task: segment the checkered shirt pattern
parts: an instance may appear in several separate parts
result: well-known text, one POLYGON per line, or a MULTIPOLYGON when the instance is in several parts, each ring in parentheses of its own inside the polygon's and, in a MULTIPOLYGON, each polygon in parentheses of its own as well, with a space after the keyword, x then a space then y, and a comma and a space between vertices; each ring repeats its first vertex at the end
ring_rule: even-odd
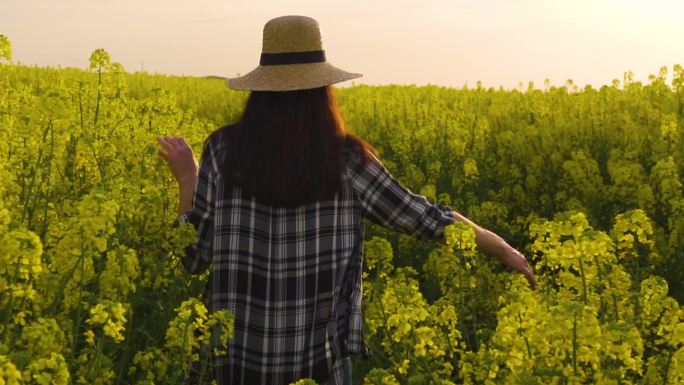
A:
POLYGON ((362 295, 361 282, 364 230, 364 218, 422 239, 443 237, 444 227, 455 221, 450 207, 433 203, 401 186, 375 157, 366 162, 348 147, 343 152, 345 165, 341 189, 332 200, 305 204, 295 208, 272 207, 241 196, 239 186, 224 192, 219 158, 223 146, 221 131, 210 137, 200 160, 198 181, 190 211, 179 216, 178 223, 191 222, 197 230, 197 240, 187 248, 183 263, 189 273, 200 273, 211 267, 208 298, 209 310, 228 309, 235 317, 235 328, 227 356, 216 358, 218 384, 276 385, 289 383, 307 377, 334 385, 343 384, 342 358, 350 354, 370 354, 363 337, 362 295))

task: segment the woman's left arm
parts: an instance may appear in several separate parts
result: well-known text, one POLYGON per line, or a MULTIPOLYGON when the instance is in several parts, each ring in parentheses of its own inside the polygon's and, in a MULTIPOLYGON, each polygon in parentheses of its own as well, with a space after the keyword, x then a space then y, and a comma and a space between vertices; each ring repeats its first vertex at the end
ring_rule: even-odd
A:
POLYGON ((166 161, 172 174, 179 184, 180 192, 180 200, 178 210, 179 215, 191 210, 192 206, 192 197, 197 184, 199 165, 190 147, 183 137, 160 136, 156 138, 161 147, 158 151, 158 155, 166 161))
POLYGON ((184 214, 188 212, 192 209, 192 200, 196 189, 198 176, 190 176, 182 180, 178 180, 179 188, 179 201, 177 213, 180 215, 184 214))
POLYGON ((162 148, 158 152, 159 156, 165 159, 174 177, 179 185, 179 203, 178 208, 179 222, 191 222, 197 231, 197 237, 196 242, 187 248, 183 261, 185 268, 191 273, 202 273, 210 264, 211 260, 213 237, 213 216, 214 184, 212 168, 212 156, 211 147, 205 148, 200 165, 197 161, 190 147, 182 137, 158 137, 158 141, 162 148))

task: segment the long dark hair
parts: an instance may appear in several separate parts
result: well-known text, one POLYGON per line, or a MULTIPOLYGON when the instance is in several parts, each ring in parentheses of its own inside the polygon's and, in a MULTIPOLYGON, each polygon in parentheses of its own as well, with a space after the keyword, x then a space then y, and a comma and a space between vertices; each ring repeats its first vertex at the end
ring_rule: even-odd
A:
POLYGON ((225 191, 230 192, 235 185, 241 188, 243 198, 254 197, 257 202, 277 206, 292 207, 307 203, 332 199, 339 190, 343 168, 342 157, 343 147, 348 146, 365 160, 372 154, 378 154, 373 147, 363 140, 347 132, 332 87, 327 86, 313 89, 290 91, 252 91, 248 98, 242 115, 237 123, 225 127, 222 173, 225 181, 225 191))

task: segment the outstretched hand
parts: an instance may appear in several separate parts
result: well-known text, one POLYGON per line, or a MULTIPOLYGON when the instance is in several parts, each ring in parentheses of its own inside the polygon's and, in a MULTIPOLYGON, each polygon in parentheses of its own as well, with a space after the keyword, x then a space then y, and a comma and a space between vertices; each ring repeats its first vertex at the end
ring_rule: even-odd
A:
POLYGON ((528 281, 532 289, 536 289, 537 283, 533 273, 532 269, 524 255, 508 244, 504 252, 499 256, 499 260, 506 265, 517 271, 522 273, 528 281))
POLYGON ((536 289, 537 284, 532 269, 523 254, 508 244, 500 237, 494 233, 479 226, 458 212, 453 211, 452 214, 455 221, 462 221, 468 224, 474 228, 476 235, 476 242, 479 250, 488 255, 495 257, 508 266, 517 271, 522 273, 529 282, 532 289, 536 289))
POLYGON ((166 161, 174 177, 180 184, 185 183, 195 183, 198 175, 198 162, 191 148, 183 137, 165 136, 160 136, 156 138, 161 147, 158 151, 158 155, 166 161))

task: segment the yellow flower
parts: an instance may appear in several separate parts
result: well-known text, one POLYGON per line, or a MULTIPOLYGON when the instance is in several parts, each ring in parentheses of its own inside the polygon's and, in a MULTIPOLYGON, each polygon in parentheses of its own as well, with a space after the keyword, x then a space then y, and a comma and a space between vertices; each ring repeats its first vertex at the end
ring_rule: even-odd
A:
POLYGON ((119 342, 123 341, 124 337, 121 331, 125 330, 126 316, 126 309, 122 303, 105 300, 103 302, 99 303, 90 310, 91 316, 86 322, 87 324, 94 325, 102 325, 104 334, 119 342))
POLYGON ((7 385, 20 385, 22 382, 22 374, 10 360, 4 355, 0 355, 0 384, 7 385))
POLYGON ((318 384, 312 379, 308 378, 305 378, 301 379, 297 380, 299 381, 293 382, 289 385, 314 385, 318 384))
POLYGON ((408 359, 404 359, 402 363, 397 369, 400 374, 405 375, 407 374, 410 362, 408 359))
POLYGON ((43 358, 35 359, 29 364, 25 373, 29 377, 34 379, 35 383, 42 385, 68 385, 70 378, 67 362, 62 355, 57 353, 51 353, 49 358, 43 358))
POLYGON ((26 315, 27 315, 25 311, 19 311, 14 317, 14 322, 16 325, 20 325, 22 326, 26 325, 26 315))
POLYGON ((86 340, 88 344, 93 345, 94 343, 94 339, 95 335, 93 331, 89 329, 83 334, 86 336, 86 340))
POLYGON ((114 339, 115 341, 119 342, 123 341, 124 338, 121 332, 123 330, 123 326, 113 322, 110 319, 103 327, 104 334, 114 339))

